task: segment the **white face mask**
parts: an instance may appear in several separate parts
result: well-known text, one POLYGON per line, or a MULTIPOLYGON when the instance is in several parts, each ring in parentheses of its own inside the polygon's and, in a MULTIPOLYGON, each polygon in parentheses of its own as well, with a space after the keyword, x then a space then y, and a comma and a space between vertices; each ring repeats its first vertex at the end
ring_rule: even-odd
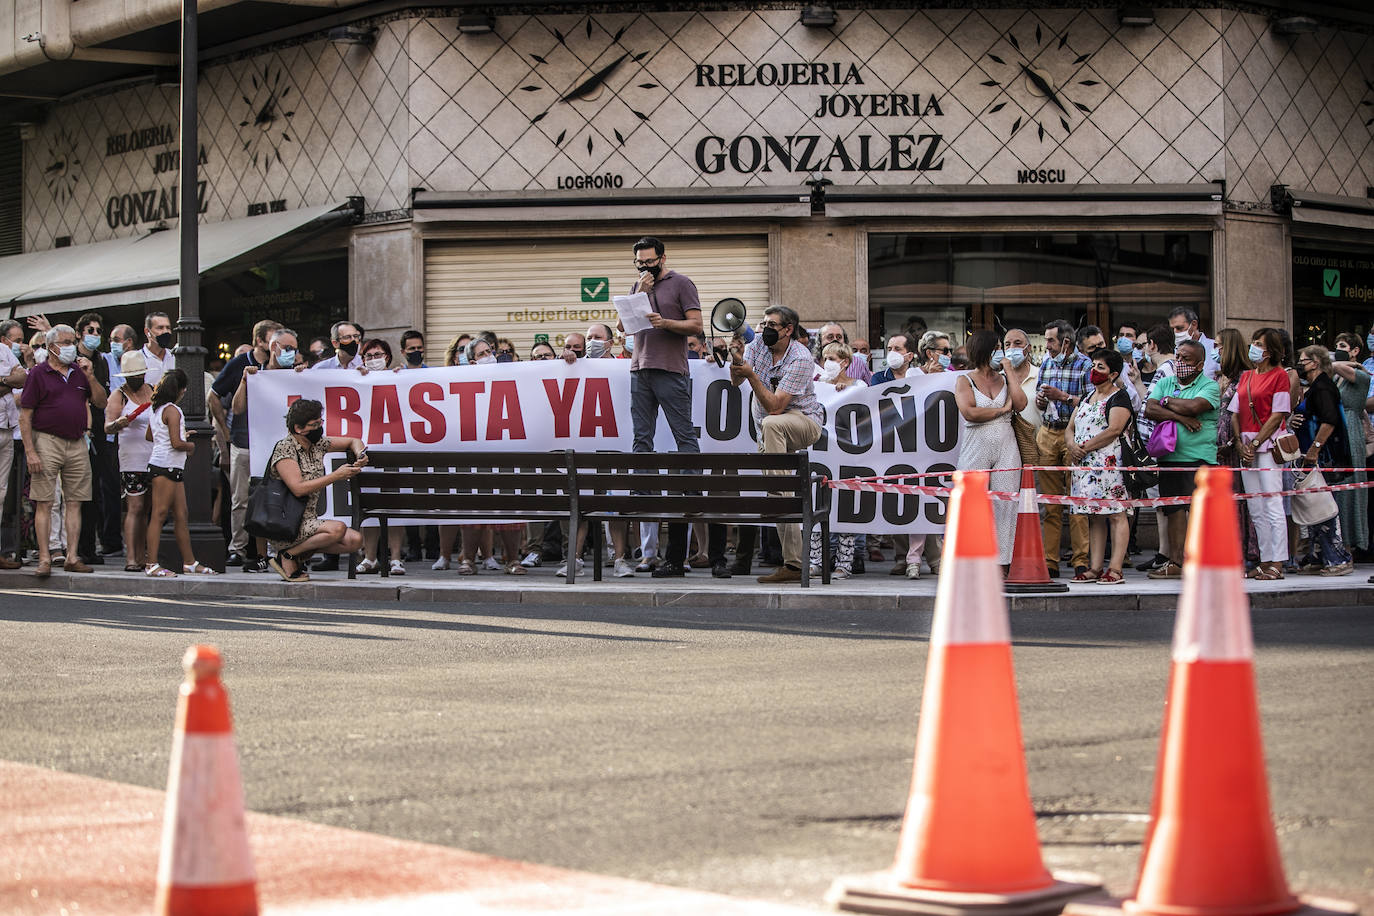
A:
POLYGON ((887 366, 894 372, 902 368, 905 364, 907 359, 906 355, 893 351, 888 351, 885 358, 887 366))
POLYGON ((589 358, 601 358, 604 354, 606 349, 606 345, 605 341, 598 338, 587 338, 585 345, 585 355, 589 358))
POLYGON ((1025 361, 1025 355, 1024 348, 1010 348, 1005 351, 1005 358, 1011 361, 1014 368, 1019 368, 1025 361))
POLYGON ((482 365, 495 364, 497 361, 496 356, 488 354, 474 361, 476 365, 482 365))
POLYGON ((831 382, 840 375, 841 368, 841 364, 834 360, 827 360, 824 364, 821 371, 821 379, 827 382, 831 382))
POLYGON ((46 348, 41 347, 34 350, 34 353, 36 364, 46 363, 48 359, 48 352, 46 348))
POLYGON ((1187 330, 1180 332, 1176 332, 1174 338, 1176 346, 1177 345, 1192 339, 1191 335, 1187 330))
POLYGON ((364 367, 371 371, 377 371, 384 370, 387 365, 387 360, 383 357, 375 357, 364 361, 364 367))

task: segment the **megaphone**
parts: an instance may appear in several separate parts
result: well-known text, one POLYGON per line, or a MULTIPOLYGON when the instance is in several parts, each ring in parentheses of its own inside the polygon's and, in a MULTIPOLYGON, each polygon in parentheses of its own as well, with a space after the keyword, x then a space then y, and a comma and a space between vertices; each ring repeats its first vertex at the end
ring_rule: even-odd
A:
MULTIPOLYGON (((731 297, 720 300, 714 307, 709 321, 713 330, 723 334, 733 335, 740 331, 746 343, 752 343, 754 336, 753 329, 747 325, 747 311, 743 302, 738 298, 731 297)), ((725 362, 724 354, 713 349, 713 357, 719 366, 724 366, 725 362)))

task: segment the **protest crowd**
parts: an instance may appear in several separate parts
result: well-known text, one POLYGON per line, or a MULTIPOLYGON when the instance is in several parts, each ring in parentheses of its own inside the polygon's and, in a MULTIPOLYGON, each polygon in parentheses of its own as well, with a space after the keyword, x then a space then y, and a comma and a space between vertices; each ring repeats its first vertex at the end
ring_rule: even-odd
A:
MULTIPOLYGON (((302 581, 313 572, 340 570, 340 555, 356 554, 356 572, 405 575, 408 562, 467 577, 484 571, 521 577, 538 566, 584 567, 589 532, 556 522, 391 526, 384 546, 375 527, 360 533, 316 511, 321 491, 366 465, 366 447, 360 439, 326 435, 321 402, 296 399, 286 413, 286 437, 272 444, 266 477, 279 479, 306 507, 295 539, 253 539, 244 527, 251 493, 261 482, 251 467, 248 386, 258 372, 391 373, 539 361, 551 375, 582 360, 628 360, 633 451, 652 452, 661 412, 679 453, 700 451, 691 417, 690 360, 716 359, 751 400, 760 452, 795 452, 814 446, 826 421, 819 396, 950 372, 961 427, 958 468, 989 470, 992 491, 1016 492, 1023 467, 1034 467, 1037 492, 1074 498, 1040 508, 1046 567, 1052 577, 1110 586, 1131 577, 1181 578, 1193 470, 1202 465, 1234 466, 1250 499, 1239 500, 1248 575, 1266 581, 1297 574, 1343 576, 1371 557, 1367 489, 1316 493, 1336 505, 1335 515, 1316 519, 1299 491, 1307 482, 1362 483, 1374 438, 1374 335, 1337 334, 1332 346, 1297 347, 1283 328, 1205 333, 1194 311, 1176 307, 1151 327, 1075 327, 1061 319, 1042 327, 976 331, 963 338, 913 321, 881 342, 882 359, 838 322, 807 330, 792 309, 774 305, 730 338, 713 334, 691 279, 672 270, 662 241, 645 237, 634 244, 635 292, 649 296, 646 326, 633 333, 602 323, 565 331, 561 351, 542 339, 527 352, 486 330, 431 343, 420 329, 391 340, 371 335, 355 321, 337 321, 326 338, 305 339, 272 319, 259 321, 231 359, 205 380, 217 478, 213 516, 225 531, 229 567, 302 581), (1136 535, 1150 516, 1159 546, 1141 552, 1136 535), (1185 498, 1156 507, 1119 504, 1149 497, 1185 498), (327 472, 327 452, 346 452, 348 461, 327 472), (1032 334, 1044 337, 1044 353, 1032 353, 1032 334)), ((214 574, 190 552, 183 475, 191 443, 179 404, 187 388, 186 374, 175 367, 171 319, 153 311, 141 327, 106 327, 100 314, 82 314, 75 327, 34 318, 0 322, 0 414, 10 433, 0 437, 0 488, 14 489, 15 527, 0 568, 31 566, 38 577, 121 561, 126 571, 155 577, 214 574), (157 560, 164 520, 171 520, 182 561, 169 569, 157 560)), ((725 579, 760 571, 763 584, 799 581, 802 563, 813 576, 828 554, 836 578, 878 574, 916 579, 940 570, 942 539, 938 534, 843 532, 822 552, 819 535, 803 544, 799 526, 607 523, 608 564, 614 576, 680 577, 694 571, 725 579)), ((995 507, 1001 564, 1010 565, 1017 505, 1003 499, 995 507)))

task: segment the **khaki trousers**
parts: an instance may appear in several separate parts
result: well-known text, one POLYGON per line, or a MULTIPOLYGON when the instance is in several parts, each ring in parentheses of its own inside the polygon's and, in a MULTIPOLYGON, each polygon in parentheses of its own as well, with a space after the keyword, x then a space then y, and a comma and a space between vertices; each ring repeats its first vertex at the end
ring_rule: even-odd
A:
MULTIPOLYGON (((1058 505, 1045 505, 1043 509, 1042 527, 1046 564, 1051 574, 1059 569, 1060 550, 1063 519, 1066 507, 1058 505)), ((1041 425, 1035 434, 1041 465, 1064 466, 1069 464, 1064 429, 1054 430, 1041 425)), ((1070 513, 1069 527, 1072 556, 1071 563, 1075 567, 1088 565, 1089 528, 1087 516, 1070 513)), ((1064 496, 1068 491, 1068 471, 1041 471, 1036 473, 1039 493, 1064 496)))
MULTIPOLYGON (((792 453, 809 447, 817 441, 821 433, 821 427, 812 419, 796 411, 789 411, 781 414, 765 416, 759 424, 760 432, 759 452, 769 454, 792 453)), ((796 524, 778 524, 776 528, 779 535, 785 566, 800 570, 803 560, 801 526, 796 524)), ((772 472, 778 474, 786 472, 772 472)))

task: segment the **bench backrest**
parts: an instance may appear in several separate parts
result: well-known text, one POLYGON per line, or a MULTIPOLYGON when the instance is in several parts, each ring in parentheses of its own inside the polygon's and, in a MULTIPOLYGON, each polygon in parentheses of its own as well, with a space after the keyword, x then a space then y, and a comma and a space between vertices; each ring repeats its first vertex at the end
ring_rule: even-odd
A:
POLYGON ((368 450, 369 463, 351 482, 353 501, 357 515, 384 515, 390 512, 432 512, 437 515, 492 513, 494 523, 501 513, 523 517, 539 514, 551 517, 567 516, 576 509, 570 507, 570 496, 577 492, 576 471, 571 452, 378 452, 368 450))

